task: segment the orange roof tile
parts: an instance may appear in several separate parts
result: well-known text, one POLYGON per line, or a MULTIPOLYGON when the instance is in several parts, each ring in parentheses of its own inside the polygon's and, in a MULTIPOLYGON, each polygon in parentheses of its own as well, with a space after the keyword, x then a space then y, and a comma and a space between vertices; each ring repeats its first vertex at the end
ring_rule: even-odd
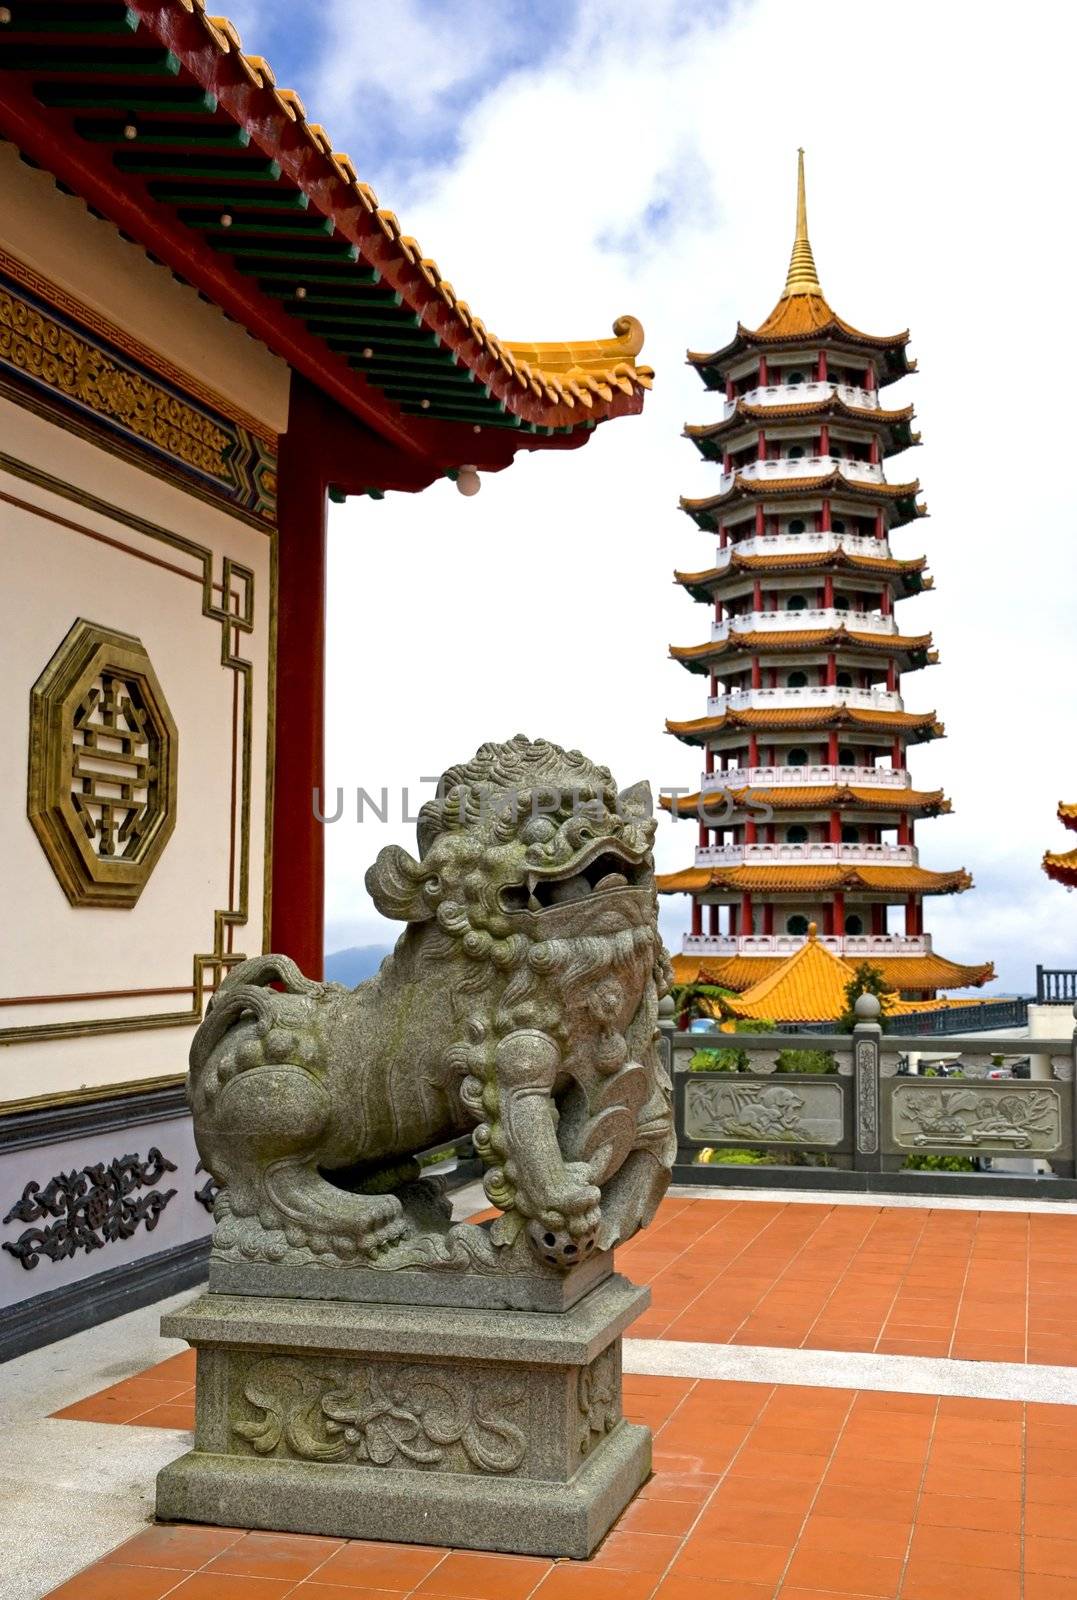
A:
MULTIPOLYGON (((776 811, 826 809, 837 805, 876 810, 930 814, 944 814, 950 812, 951 804, 941 791, 917 791, 909 789, 873 788, 842 786, 783 786, 772 788, 746 788, 713 791, 712 798, 716 800, 724 793, 730 794, 737 805, 749 798, 754 805, 769 805, 776 811)), ((697 794, 676 797, 676 808, 679 816, 695 815, 701 796, 697 794)), ((660 806, 671 813, 674 809, 674 797, 664 793, 660 798, 660 806)))
POLYGON ((1043 870, 1049 877, 1069 888, 1077 887, 1077 849, 1062 853, 1045 852, 1042 863, 1043 870))
POLYGON ((923 556, 902 560, 896 558, 866 556, 839 549, 835 551, 805 550, 801 553, 792 552, 753 554, 741 554, 734 545, 729 560, 723 565, 695 573, 674 572, 675 580, 687 586, 693 583, 715 582, 734 572, 766 572, 826 569, 898 574, 919 574, 925 569, 927 557, 923 556))
MULTIPOLYGON (((895 990, 924 990, 976 987, 995 979, 994 964, 962 965, 935 954, 920 957, 872 957, 869 964, 880 970, 887 984, 895 990)), ((672 960, 675 983, 706 983, 739 991, 747 989, 783 964, 784 957, 706 957, 675 955, 672 960)))
POLYGON ((943 737, 944 729, 934 712, 918 713, 877 710, 869 710, 843 706, 835 708, 773 709, 762 710, 750 708, 742 711, 728 711, 717 717, 705 717, 683 721, 667 720, 667 731, 690 742, 732 727, 751 729, 819 729, 845 725, 884 730, 896 729, 925 730, 927 737, 943 737))
MULTIPOLYGON (((743 992, 738 999, 722 1001, 722 1012, 738 1018, 810 1023, 836 1021, 846 1010, 846 989, 855 974, 855 964, 835 954, 817 938, 816 925, 811 923, 805 941, 795 953, 778 963, 772 971, 743 992)), ((897 1015, 944 1006, 945 1002, 903 1002, 894 992, 881 997, 886 1015, 897 1015)))
MULTIPOLYGON (((733 475, 733 481, 727 489, 716 495, 696 498, 680 497, 680 507, 691 515, 705 514, 738 498, 768 498, 824 492, 828 490, 871 500, 911 500, 920 489, 919 479, 899 484, 848 478, 838 468, 829 473, 806 478, 749 478, 738 472, 733 475)), ((917 517, 927 515, 926 506, 917 504, 914 513, 917 517)))
POLYGON ((836 629, 733 631, 724 639, 686 647, 670 646, 671 658, 684 663, 709 659, 731 652, 758 652, 764 650, 810 649, 825 645, 851 645, 889 655, 930 650, 933 635, 907 636, 896 634, 865 634, 841 627, 836 629))
POLYGON ((802 864, 715 866, 692 867, 673 873, 659 875, 656 880, 659 893, 701 893, 709 890, 758 891, 772 893, 814 893, 829 890, 859 890, 884 893, 893 892, 950 893, 962 892, 972 886, 972 877, 964 869, 948 872, 938 872, 915 866, 857 866, 840 862, 831 864, 806 861, 802 864))
MULTIPOLYGON (((1077 849, 1062 853, 1046 852, 1042 861, 1042 868, 1049 877, 1069 888, 1077 887, 1077 849)), ((1077 829, 1077 804, 1060 802, 1057 808, 1058 819, 1067 829, 1077 829)))
POLYGON ((911 421, 915 413, 912 404, 892 410, 853 406, 836 393, 826 396, 780 405, 761 405, 749 403, 738 397, 730 414, 716 422, 704 424, 687 424, 683 434, 692 440, 707 439, 735 429, 738 422, 765 422, 805 419, 837 415, 856 421, 892 426, 911 421))

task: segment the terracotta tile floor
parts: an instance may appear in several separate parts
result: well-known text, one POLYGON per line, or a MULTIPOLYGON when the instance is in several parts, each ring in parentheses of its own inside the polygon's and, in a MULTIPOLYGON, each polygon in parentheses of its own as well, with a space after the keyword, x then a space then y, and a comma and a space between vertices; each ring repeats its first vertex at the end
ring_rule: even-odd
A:
MULTIPOLYGON (((619 1267, 633 1280, 652 1284, 652 1306, 630 1329, 631 1337, 857 1351, 1077 1366, 1077 1216, 992 1212, 666 1199, 653 1226, 617 1254, 619 1267)), ((186 1352, 56 1413, 63 1418, 193 1428, 194 1357, 186 1352)))
POLYGON ((54 1413, 58 1417, 71 1420, 189 1429, 194 1428, 195 1351, 188 1350, 54 1413))
POLYGON ((1077 1437, 1073 1407, 632 1376, 625 1381, 628 1413, 655 1428, 655 1474, 589 1562, 575 1563, 180 1525, 151 1526, 51 1594, 57 1600, 348 1600, 349 1595, 374 1600, 676 1600, 897 1600, 1071 1600, 1077 1583, 1077 1437))
POLYGON ((631 1279, 652 1284, 653 1306, 631 1329, 631 1337, 860 1351, 980 1360, 1077 1365, 1077 1216, 768 1202, 759 1201, 668 1199, 653 1225, 617 1254, 620 1267, 631 1279))

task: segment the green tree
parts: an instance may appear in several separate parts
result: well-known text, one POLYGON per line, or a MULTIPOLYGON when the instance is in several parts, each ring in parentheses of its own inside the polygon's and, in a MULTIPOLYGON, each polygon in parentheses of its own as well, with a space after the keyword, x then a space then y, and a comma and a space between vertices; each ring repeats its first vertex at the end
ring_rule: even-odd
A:
POLYGON ((851 1032, 858 1019, 855 1014, 855 1004, 860 995, 867 993, 874 995, 879 1001, 881 1009, 878 1020, 884 1032, 888 1026, 886 1014, 887 1006, 891 1003, 892 991, 880 969, 866 961, 859 964, 845 987, 845 1009, 838 1020, 837 1029, 842 1032, 851 1032))

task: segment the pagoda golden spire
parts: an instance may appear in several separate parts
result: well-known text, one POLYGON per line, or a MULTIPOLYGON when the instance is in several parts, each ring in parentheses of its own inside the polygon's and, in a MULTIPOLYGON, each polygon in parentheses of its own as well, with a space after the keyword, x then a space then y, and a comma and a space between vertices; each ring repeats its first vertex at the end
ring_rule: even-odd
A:
POLYGON ((811 294, 822 297, 823 292, 819 282, 807 230, 804 164, 804 152, 802 147, 798 152, 798 166, 796 232, 785 287, 781 298, 786 299, 796 295, 811 294))

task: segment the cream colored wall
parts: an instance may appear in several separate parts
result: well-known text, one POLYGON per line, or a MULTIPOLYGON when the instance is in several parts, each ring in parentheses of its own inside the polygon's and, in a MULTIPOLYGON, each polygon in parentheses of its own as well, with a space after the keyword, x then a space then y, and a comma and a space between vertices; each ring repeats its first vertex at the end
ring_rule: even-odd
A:
POLYGON ((178 283, 164 266, 151 263, 140 246, 124 240, 110 223, 92 216, 82 201, 58 190, 51 176, 22 162, 11 144, 0 144, 0 246, 165 358, 279 433, 287 427, 289 367, 215 307, 200 300, 194 288, 178 283))
MULTIPOLYGON (((2 882, 0 997, 21 1003, 0 1005, 0 1031, 151 1015, 190 1008, 190 994, 37 1002, 31 998, 191 986, 193 957, 214 950, 214 912, 229 905, 229 833, 232 808, 234 671, 221 665, 221 622, 202 615, 201 560, 111 517, 1 469, 0 516, 0 616, 4 669, 0 677, 0 871, 2 882), (29 698, 31 687, 77 617, 138 636, 149 653, 179 732, 177 825, 139 900, 132 910, 70 906, 26 817, 29 698)), ((265 845, 265 786, 270 635, 271 536, 12 403, 0 398, 0 449, 2 453, 209 550, 215 579, 227 554, 254 572, 254 633, 239 636, 239 653, 253 664, 249 917, 234 935, 234 949, 251 955, 261 951, 265 845)), ((0 1052, 0 1102, 183 1071, 192 1028, 191 1024, 49 1040, 21 1033, 0 1052)), ((218 372, 232 362, 235 351, 220 350, 218 372)), ((178 328, 170 355, 180 360, 178 328)), ((98 295, 102 311, 117 313, 98 295)))

